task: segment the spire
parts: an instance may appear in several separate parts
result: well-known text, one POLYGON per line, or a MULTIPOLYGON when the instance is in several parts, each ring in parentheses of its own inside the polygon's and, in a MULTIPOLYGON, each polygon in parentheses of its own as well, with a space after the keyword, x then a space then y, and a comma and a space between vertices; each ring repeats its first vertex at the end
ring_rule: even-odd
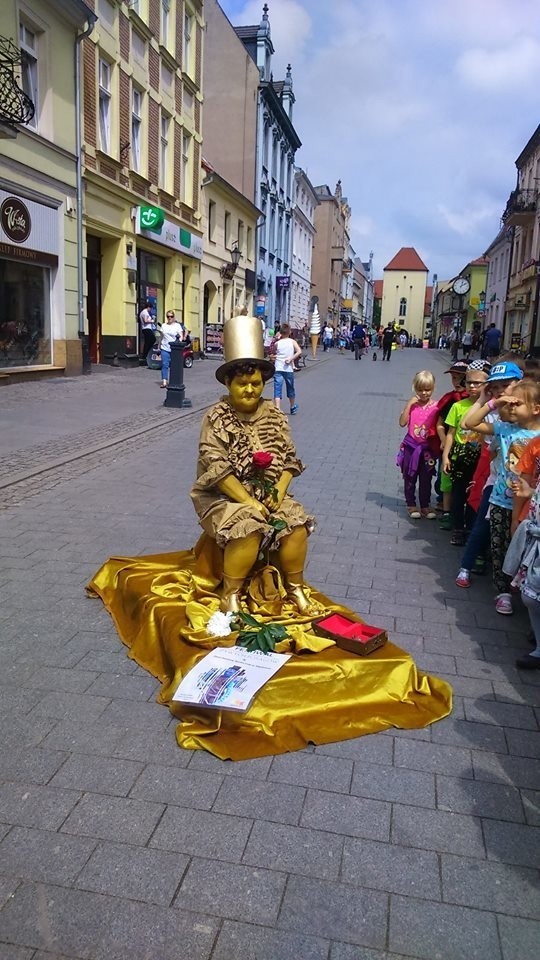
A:
POLYGON ((271 56, 274 51, 271 39, 271 35, 270 24, 268 14, 268 5, 266 2, 263 7, 263 12, 261 20, 257 30, 257 65, 261 80, 266 81, 270 80, 271 60, 271 56))
POLYGON ((263 7, 263 12, 261 21, 259 25, 258 34, 261 35, 266 35, 270 36, 270 26, 268 14, 269 8, 266 2, 263 7))
POLYGON ((292 77, 291 66, 290 62, 287 66, 286 74, 284 82, 284 90, 292 90, 292 77))

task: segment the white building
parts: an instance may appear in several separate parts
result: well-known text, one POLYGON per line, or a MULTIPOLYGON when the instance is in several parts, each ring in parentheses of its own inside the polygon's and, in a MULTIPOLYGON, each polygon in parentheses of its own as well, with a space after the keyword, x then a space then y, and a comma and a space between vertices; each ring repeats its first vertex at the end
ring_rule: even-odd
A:
POLYGON ((485 256, 489 261, 486 285, 484 314, 482 326, 485 330, 493 322, 498 329, 503 330, 506 300, 509 278, 513 235, 514 231, 512 227, 503 226, 487 250, 485 256))
POLYGON ((315 234, 314 219, 314 211, 318 201, 313 187, 305 172, 300 168, 295 168, 294 191, 290 304, 289 314, 291 326, 295 329, 300 329, 307 323, 310 299, 313 240, 315 234))

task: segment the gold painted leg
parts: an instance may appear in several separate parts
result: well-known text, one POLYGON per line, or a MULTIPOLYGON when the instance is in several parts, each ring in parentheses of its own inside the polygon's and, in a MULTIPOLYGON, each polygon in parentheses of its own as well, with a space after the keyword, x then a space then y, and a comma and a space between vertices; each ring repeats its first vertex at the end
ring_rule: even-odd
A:
POLYGON ((242 608, 240 600, 240 594, 245 581, 244 578, 239 579, 223 576, 222 595, 220 605, 220 609, 223 613, 228 612, 238 613, 242 608))
POLYGON ((290 573, 285 576, 285 584, 288 597, 295 602, 300 614, 305 615, 309 615, 317 611, 311 604, 304 591, 303 571, 294 574, 290 573))
POLYGON ((222 595, 220 606, 221 612, 237 612, 241 611, 240 593, 246 579, 255 564, 259 550, 261 538, 259 534, 252 534, 240 539, 228 543, 224 550, 223 559, 223 572, 222 595))

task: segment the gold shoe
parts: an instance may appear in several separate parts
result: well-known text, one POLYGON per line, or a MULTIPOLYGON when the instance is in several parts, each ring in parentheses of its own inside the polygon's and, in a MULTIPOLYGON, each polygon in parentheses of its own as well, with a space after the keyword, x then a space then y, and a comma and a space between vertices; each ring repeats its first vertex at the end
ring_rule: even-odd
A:
POLYGON ((285 583, 288 597, 295 603, 300 614, 305 615, 309 615, 315 613, 316 609, 310 602, 304 591, 303 574, 291 575, 286 577, 285 583))
POLYGON ((222 594, 220 604, 220 610, 224 613, 228 612, 237 613, 241 611, 242 607, 240 599, 241 590, 244 584, 244 579, 237 579, 223 576, 222 594))

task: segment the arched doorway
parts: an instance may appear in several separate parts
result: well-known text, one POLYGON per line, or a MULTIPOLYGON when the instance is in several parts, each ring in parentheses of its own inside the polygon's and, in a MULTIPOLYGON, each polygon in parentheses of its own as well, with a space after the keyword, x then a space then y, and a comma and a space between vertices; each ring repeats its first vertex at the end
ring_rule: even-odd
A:
POLYGON ((222 353, 222 320, 218 300, 218 290, 213 281, 209 280, 204 284, 203 295, 203 324, 204 352, 210 354, 222 353))

